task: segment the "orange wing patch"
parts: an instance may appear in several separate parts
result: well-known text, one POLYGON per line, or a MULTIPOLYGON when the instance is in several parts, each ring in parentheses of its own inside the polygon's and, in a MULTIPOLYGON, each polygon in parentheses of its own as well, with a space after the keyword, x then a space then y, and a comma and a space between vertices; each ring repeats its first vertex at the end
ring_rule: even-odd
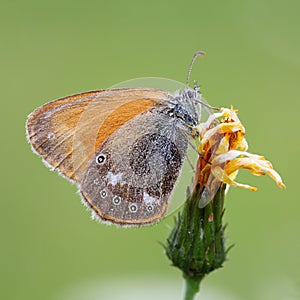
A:
POLYGON ((28 128, 31 124, 29 123, 32 122, 36 121, 38 117, 46 112, 53 110, 53 109, 61 106, 64 104, 70 103, 76 100, 82 100, 79 106, 86 107, 86 105, 92 101, 93 97, 98 96, 102 93, 106 91, 105 90, 101 90, 99 91, 92 91, 78 94, 61 98, 57 100, 54 100, 40 107, 33 111, 33 113, 29 115, 28 122, 27 120, 28 128))
POLYGON ((34 151, 37 152, 52 169, 57 169, 68 178, 76 182, 80 182, 81 176, 85 172, 88 162, 92 157, 97 149, 106 138, 125 123, 138 114, 156 105, 168 97, 168 93, 162 90, 150 89, 120 89, 118 90, 104 90, 88 92, 75 95, 56 100, 48 103, 35 110, 28 118, 27 123, 27 137, 31 144, 34 151))
POLYGON ((99 149, 101 145, 109 136, 121 126, 137 115, 147 110, 152 107, 156 104, 154 100, 148 99, 137 99, 125 104, 124 104, 110 114, 106 119, 99 130, 96 141, 95 146, 95 150, 99 149))

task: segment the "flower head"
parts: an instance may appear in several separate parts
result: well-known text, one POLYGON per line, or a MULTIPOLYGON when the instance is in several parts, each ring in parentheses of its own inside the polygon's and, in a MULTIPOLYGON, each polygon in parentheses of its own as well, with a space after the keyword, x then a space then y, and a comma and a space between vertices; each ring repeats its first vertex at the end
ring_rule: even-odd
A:
POLYGON ((200 188, 202 195, 200 206, 205 206, 213 197, 222 183, 242 188, 249 189, 257 192, 257 188, 234 181, 239 169, 248 169, 253 174, 257 176, 268 174, 277 184, 280 189, 286 188, 279 174, 273 168, 272 164, 263 157, 263 156, 247 152, 248 146, 245 136, 245 129, 237 116, 237 110, 232 109, 223 108, 217 113, 210 116, 206 122, 199 125, 200 140, 199 149, 200 156, 197 163, 197 169, 194 184, 194 190, 200 188))
POLYGON ((175 225, 167 240, 166 253, 174 266, 178 267, 182 271, 188 287, 193 287, 197 293, 200 281, 208 274, 222 266, 226 259, 230 247, 226 249, 224 235, 225 227, 222 221, 225 209, 224 202, 226 188, 231 185, 256 191, 255 187, 234 181, 239 169, 248 169, 255 175, 259 176, 267 174, 275 181, 280 189, 286 188, 281 178, 269 161, 265 160, 263 156, 249 153, 245 135, 245 129, 237 116, 237 110, 222 108, 219 112, 210 116, 207 121, 199 125, 199 156, 193 185, 192 193, 188 193, 183 209, 175 220, 175 225))

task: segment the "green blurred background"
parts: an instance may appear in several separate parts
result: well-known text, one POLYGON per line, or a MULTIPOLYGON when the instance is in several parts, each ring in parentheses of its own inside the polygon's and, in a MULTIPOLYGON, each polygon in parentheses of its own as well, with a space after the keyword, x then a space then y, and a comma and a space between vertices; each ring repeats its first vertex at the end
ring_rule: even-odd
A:
MULTIPOLYGON (((226 200, 227 244, 235 244, 224 267, 208 276, 202 284, 202 299, 300 299, 300 219, 300 204, 297 189, 299 173, 299 133, 298 129, 300 62, 300 4, 298 0, 276 1, 177 1, 66 1, 17 1, 2 1, 0 14, 1 42, 0 46, 1 80, 1 191, 0 228, 1 232, 0 273, 0 299, 87 300, 106 299, 181 299, 182 281, 180 272, 170 266, 158 241, 164 242, 173 224, 173 217, 168 217, 156 226, 136 229, 123 229, 104 225, 91 220, 90 214, 82 205, 76 191, 76 187, 46 168, 38 157, 32 153, 26 141, 24 124, 27 116, 32 110, 50 100, 78 92, 106 88, 121 81, 146 76, 155 76, 184 81, 192 54, 197 50, 207 51, 206 59, 198 59, 191 74, 200 84, 205 98, 214 106, 233 106, 239 109, 239 115, 246 128, 251 152, 264 154, 282 176, 288 188, 281 192, 269 178, 251 176, 246 171, 240 173, 238 180, 259 187, 258 193, 231 188, 226 200)), ((190 182, 191 171, 186 169, 180 182, 190 182)), ((182 195, 186 184, 180 183, 182 195)))

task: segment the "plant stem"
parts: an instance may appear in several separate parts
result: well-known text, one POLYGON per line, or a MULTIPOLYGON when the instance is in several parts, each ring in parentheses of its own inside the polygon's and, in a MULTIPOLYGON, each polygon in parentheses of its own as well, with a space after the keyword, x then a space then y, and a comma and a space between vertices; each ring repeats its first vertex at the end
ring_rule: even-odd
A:
POLYGON ((185 283, 184 300, 193 300, 196 295, 199 291, 200 283, 203 277, 201 279, 200 277, 194 278, 189 277, 184 275, 185 283))
POLYGON ((224 245, 224 232, 225 228, 222 223, 222 219, 224 212, 224 198, 226 185, 221 185, 213 200, 208 203, 205 207, 200 208, 201 193, 196 191, 192 195, 188 195, 185 203, 183 209, 175 220, 175 224, 167 240, 166 250, 166 254, 171 261, 173 266, 175 266, 182 271, 185 282, 185 291, 184 300, 193 300, 199 289, 200 283, 205 276, 215 270, 221 268, 226 258, 227 252, 224 245))

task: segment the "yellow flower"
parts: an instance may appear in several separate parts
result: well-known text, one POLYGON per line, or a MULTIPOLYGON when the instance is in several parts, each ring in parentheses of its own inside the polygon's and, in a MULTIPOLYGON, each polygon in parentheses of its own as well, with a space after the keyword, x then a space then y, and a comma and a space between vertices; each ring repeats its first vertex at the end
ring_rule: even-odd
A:
POLYGON ((211 115, 206 122, 200 124, 198 130, 200 134, 200 142, 198 151, 201 155, 198 160, 194 184, 194 189, 200 189, 202 200, 199 206, 203 207, 212 199, 222 183, 242 188, 249 189, 257 192, 257 188, 244 184, 238 183, 234 181, 239 169, 249 169, 253 175, 259 176, 267 174, 275 181, 280 189, 286 188, 280 176, 273 168, 271 163, 262 156, 247 152, 248 146, 245 136, 245 129, 237 116, 237 110, 225 108, 220 109, 220 112, 211 115))

